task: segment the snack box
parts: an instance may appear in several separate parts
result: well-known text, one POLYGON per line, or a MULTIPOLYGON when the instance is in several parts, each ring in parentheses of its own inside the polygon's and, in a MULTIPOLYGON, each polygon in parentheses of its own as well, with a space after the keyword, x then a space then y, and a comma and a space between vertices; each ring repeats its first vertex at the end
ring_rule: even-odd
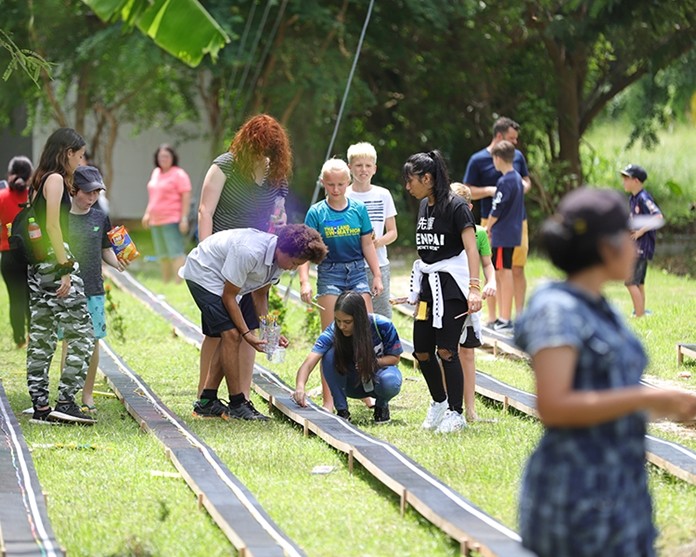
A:
POLYGON ((116 226, 107 232, 107 235, 111 243, 116 256, 120 259, 124 261, 130 262, 137 258, 140 254, 124 226, 116 226))

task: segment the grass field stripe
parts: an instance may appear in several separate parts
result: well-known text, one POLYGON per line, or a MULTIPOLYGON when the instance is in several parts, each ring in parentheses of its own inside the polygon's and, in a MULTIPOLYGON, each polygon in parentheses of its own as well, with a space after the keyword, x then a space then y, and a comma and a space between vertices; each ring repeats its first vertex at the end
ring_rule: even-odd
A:
POLYGON ((123 364, 120 359, 106 343, 101 342, 101 347, 108 353, 124 374, 140 388, 143 394, 156 409, 194 446, 199 449, 218 476, 238 498, 257 521, 285 550, 289 556, 301 557, 294 547, 288 542, 280 532, 259 513, 255 506, 248 498, 229 478, 212 457, 207 447, 201 444, 199 440, 179 423, 168 408, 161 405, 155 400, 150 391, 149 387, 137 378, 128 367, 123 364))

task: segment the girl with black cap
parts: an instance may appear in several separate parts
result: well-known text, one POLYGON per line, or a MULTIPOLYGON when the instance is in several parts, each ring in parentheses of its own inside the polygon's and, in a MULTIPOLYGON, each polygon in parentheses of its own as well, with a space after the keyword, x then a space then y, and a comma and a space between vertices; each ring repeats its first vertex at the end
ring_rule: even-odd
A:
POLYGON ((610 190, 579 188, 562 199, 556 214, 544 224, 539 239, 554 265, 566 274, 566 281, 546 284, 535 292, 515 328, 515 341, 531 356, 537 384, 537 408, 546 431, 526 467, 520 497, 520 527, 524 545, 540 556, 653 556, 656 531, 652 522, 652 506, 647 486, 645 456, 646 411, 653 415, 684 420, 696 417, 696 395, 676 390, 652 389, 639 384, 648 359, 642 346, 601 293, 606 282, 624 280, 631 274, 637 254, 629 233, 629 214, 621 194, 610 190))

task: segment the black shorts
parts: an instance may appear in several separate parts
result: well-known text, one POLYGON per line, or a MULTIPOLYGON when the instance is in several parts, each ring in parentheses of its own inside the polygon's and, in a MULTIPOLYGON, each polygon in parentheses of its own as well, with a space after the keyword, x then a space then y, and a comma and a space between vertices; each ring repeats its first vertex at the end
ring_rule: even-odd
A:
POLYGON ((639 258, 636 262, 634 270, 633 275, 629 280, 625 282, 625 286, 638 285, 642 285, 645 283, 646 273, 647 275, 648 260, 643 258, 639 258))
MULTIPOLYGON (((194 300, 201 312, 201 326, 203 334, 210 337, 220 337, 222 332, 232 329, 237 329, 229 315, 221 297, 205 289, 196 283, 188 280, 186 282, 194 300)), ((252 298, 250 293, 243 295, 239 303, 244 319, 250 330, 258 329, 259 322, 252 298)))
POLYGON ((514 247, 492 247, 492 257, 494 268, 495 270, 508 269, 512 269, 512 261, 513 257, 514 247))
POLYGON ((446 300, 442 322, 442 328, 437 329, 432 326, 432 302, 428 302, 429 306, 429 312, 427 320, 414 320, 413 332, 414 353, 433 353, 439 348, 448 350, 453 353, 457 353, 464 320, 464 316, 456 318, 467 311, 468 307, 466 300, 446 300))

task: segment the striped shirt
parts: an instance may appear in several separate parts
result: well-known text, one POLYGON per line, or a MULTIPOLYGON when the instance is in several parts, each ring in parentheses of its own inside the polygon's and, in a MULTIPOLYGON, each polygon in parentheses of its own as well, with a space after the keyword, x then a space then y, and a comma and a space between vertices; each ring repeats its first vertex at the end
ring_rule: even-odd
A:
POLYGON ((254 228, 264 231, 269 230, 270 218, 275 208, 276 198, 284 199, 288 193, 288 184, 286 179, 274 184, 265 178, 260 186, 252 179, 241 175, 236 167, 233 156, 230 152, 226 152, 216 158, 212 163, 219 167, 226 177, 217 207, 213 216, 213 233, 224 230, 242 228, 254 228))

